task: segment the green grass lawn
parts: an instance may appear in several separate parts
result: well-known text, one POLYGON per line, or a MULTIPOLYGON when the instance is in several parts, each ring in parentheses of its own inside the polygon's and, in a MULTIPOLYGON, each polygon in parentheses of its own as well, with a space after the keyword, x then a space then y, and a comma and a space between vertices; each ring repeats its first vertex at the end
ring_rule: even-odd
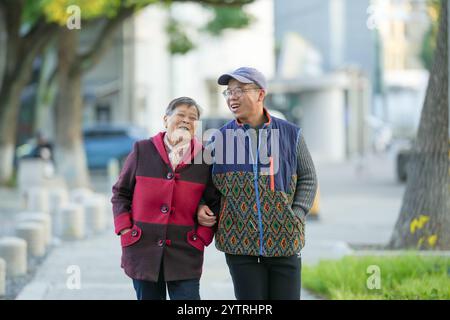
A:
POLYGON ((367 256, 361 257, 351 256, 345 257, 340 260, 324 260, 313 266, 302 266, 302 286, 327 299, 342 300, 393 299, 450 299, 450 257, 421 256, 409 254, 402 256, 367 256), (378 273, 380 281, 376 281, 378 273))

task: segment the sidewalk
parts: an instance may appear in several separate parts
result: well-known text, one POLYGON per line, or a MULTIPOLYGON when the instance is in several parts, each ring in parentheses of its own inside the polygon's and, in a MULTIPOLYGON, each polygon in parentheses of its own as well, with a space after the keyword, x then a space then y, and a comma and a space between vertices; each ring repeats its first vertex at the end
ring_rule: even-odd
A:
POLYGON ((314 264, 323 259, 337 259, 352 253, 351 245, 385 245, 389 242, 395 223, 400 212, 405 185, 397 182, 395 178, 392 156, 385 154, 368 157, 363 168, 359 170, 353 163, 323 164, 316 164, 321 194, 319 221, 307 221, 306 228, 306 243, 302 256, 305 264, 314 264))
MULTIPOLYGON (((27 285, 17 298, 29 300, 95 300, 135 300, 135 293, 130 279, 125 275, 120 267, 120 245, 119 238, 110 231, 85 240, 71 243, 66 242, 55 248, 40 267, 32 282, 27 285), (73 265, 80 269, 80 289, 70 289, 74 273, 73 265)), ((203 300, 235 300, 232 284, 223 254, 215 249, 214 244, 210 244, 205 253, 205 259, 204 270, 200 286, 200 292, 203 300)), ((302 292, 302 299, 315 299, 306 292, 302 292)))
MULTIPOLYGON (((404 186, 395 182, 387 156, 369 158, 365 168, 357 174, 354 166, 348 163, 340 164, 317 164, 321 194, 319 220, 306 222, 306 246, 302 252, 302 265, 311 265, 322 259, 336 259, 348 254, 353 254, 349 244, 384 244, 388 241, 400 209, 404 186)), ((120 247, 119 238, 113 234, 112 220, 106 232, 78 242, 64 242, 53 249, 36 274, 32 282, 18 295, 17 299, 135 299, 134 290, 130 279, 125 275, 120 267, 120 247), (69 266, 79 266, 81 289, 69 289, 66 284, 73 274, 67 274, 69 266)), ((234 300, 233 287, 223 253, 217 251, 212 243, 205 251, 205 264, 200 286, 201 298, 207 300, 234 300)), ((308 291, 302 291, 302 300, 316 299, 308 291)))

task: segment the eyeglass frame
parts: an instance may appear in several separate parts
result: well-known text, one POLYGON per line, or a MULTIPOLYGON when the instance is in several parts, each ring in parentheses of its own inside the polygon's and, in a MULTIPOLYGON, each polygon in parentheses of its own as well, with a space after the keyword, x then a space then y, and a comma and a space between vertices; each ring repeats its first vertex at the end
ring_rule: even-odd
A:
POLYGON ((252 88, 245 88, 243 89, 239 87, 232 89, 225 89, 222 93, 222 94, 226 100, 227 99, 234 95, 238 98, 243 97, 241 96, 245 93, 244 92, 255 90, 263 90, 263 89, 258 87, 252 88), (234 91, 238 89, 242 92, 239 95, 234 91), (227 94, 227 92, 230 92, 230 94, 227 94))

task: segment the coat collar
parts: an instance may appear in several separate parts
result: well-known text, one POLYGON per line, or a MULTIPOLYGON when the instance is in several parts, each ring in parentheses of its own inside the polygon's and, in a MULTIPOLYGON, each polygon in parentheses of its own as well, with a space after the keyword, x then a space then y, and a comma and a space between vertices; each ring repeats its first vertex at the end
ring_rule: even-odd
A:
MULTIPOLYGON (((193 163, 194 157, 203 149, 203 145, 198 141, 195 136, 191 141, 190 152, 187 152, 183 157, 180 163, 177 168, 185 166, 189 163, 193 163)), ((155 146, 159 154, 165 163, 171 167, 171 163, 170 163, 166 149, 164 145, 164 137, 167 132, 160 132, 150 139, 155 146)), ((171 168, 174 169, 176 168, 171 168)))

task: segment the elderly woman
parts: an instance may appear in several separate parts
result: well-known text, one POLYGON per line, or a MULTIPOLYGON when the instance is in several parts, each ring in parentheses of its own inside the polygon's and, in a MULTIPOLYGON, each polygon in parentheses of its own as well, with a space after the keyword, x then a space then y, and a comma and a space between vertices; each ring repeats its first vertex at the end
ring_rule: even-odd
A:
POLYGON ((112 203, 114 216, 115 232, 121 236, 122 254, 122 267, 127 275, 132 278, 138 300, 149 299, 166 300, 166 288, 171 300, 182 299, 200 299, 199 290, 199 282, 202 271, 204 247, 212 242, 213 232, 211 228, 198 225, 196 219, 196 211, 201 199, 211 206, 212 211, 218 208, 216 192, 210 179, 210 166, 202 161, 202 145, 194 138, 195 124, 200 115, 199 107, 193 99, 186 97, 181 97, 170 102, 164 117, 165 132, 161 132, 150 139, 136 142, 125 163, 117 182, 113 187, 112 203))

